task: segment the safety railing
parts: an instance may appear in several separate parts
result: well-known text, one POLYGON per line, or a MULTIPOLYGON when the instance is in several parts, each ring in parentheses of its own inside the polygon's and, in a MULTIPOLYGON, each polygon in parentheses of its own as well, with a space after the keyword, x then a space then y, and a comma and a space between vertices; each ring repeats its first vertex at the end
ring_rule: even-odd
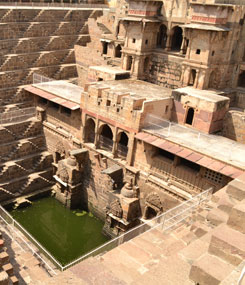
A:
POLYGON ((55 81, 56 80, 48 77, 46 77, 45 76, 35 73, 33 73, 33 84, 37 84, 47 82, 55 81))
POLYGON ((143 224, 142 224, 111 240, 99 247, 84 255, 63 267, 63 270, 67 269, 72 266, 90 257, 100 255, 98 254, 103 254, 130 240, 136 237, 145 232, 149 231, 153 229, 158 229, 162 231, 168 230, 176 226, 181 222, 185 220, 192 215, 192 212, 203 202, 209 199, 209 196, 212 194, 213 188, 209 188, 209 189, 186 201, 182 203, 160 215, 148 221, 144 220, 143 224))
POLYGON ((42 2, 31 2, 33 1, 27 2, 19 2, 17 1, 13 2, 3 1, 4 0, 0 1, 0 6, 9 6, 12 8, 13 8, 17 9, 21 7, 36 8, 75 8, 73 9, 82 8, 100 8, 102 9, 109 8, 107 4, 99 3, 94 3, 96 4, 91 3, 87 3, 90 1, 85 0, 81 0, 80 3, 62 3, 62 1, 54 3, 42 2))
POLYGON ((3 124, 12 123, 28 119, 36 115, 36 111, 35 107, 27 107, 29 108, 25 108, 17 110, 11 111, 4 113, 0 114, 0 124, 3 124))
MULTIPOLYGON (((205 201, 209 199, 209 198, 212 193, 213 189, 209 187, 209 189, 178 205, 177 206, 150 220, 143 220, 143 223, 138 226, 115 238, 75 260, 64 266, 61 265, 39 242, 29 233, 4 209, 0 205, 0 217, 13 231, 16 235, 21 236, 18 234, 18 230, 22 232, 46 257, 52 261, 55 266, 62 271, 63 271, 80 262, 90 257, 96 256, 105 253, 130 240, 140 235, 141 234, 154 229, 157 229, 161 231, 166 231, 172 228, 177 226, 191 216, 194 211, 205 201)), ((50 266, 40 255, 33 247, 22 238, 22 239, 30 250, 43 261, 44 264, 51 270, 55 272, 50 266)))
POLYGON ((31 251, 34 256, 35 256, 41 261, 41 265, 43 265, 51 275, 57 275, 56 271, 52 267, 41 255, 41 253, 51 261, 55 267, 60 269, 61 270, 62 270, 62 266, 44 247, 25 229, 1 206, 0 207, 0 221, 1 221, 6 225, 6 229, 7 229, 12 239, 16 241, 19 246, 25 251, 31 251), (26 239, 27 237, 28 241, 26 239))
POLYGON ((205 153, 210 154, 210 150, 212 154, 217 154, 217 157, 223 158, 227 161, 236 161, 240 164, 245 162, 241 161, 243 156, 241 150, 244 146, 235 141, 224 138, 224 137, 212 134, 207 134, 186 126, 175 123, 159 117, 152 114, 148 114, 145 118, 144 123, 143 130, 150 133, 163 138, 171 138, 171 141, 183 144, 190 148, 200 150, 205 153))

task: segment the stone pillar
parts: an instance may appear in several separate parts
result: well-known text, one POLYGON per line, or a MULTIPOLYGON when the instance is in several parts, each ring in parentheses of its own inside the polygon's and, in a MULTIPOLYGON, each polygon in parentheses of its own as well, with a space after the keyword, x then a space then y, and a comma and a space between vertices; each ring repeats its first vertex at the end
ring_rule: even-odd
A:
POLYGON ((112 151, 113 159, 116 155, 117 149, 117 135, 118 129, 116 126, 113 132, 113 144, 112 151))
POLYGON ((94 142, 96 150, 97 149, 99 145, 99 133, 98 135, 99 127, 99 120, 100 119, 96 118, 95 133, 95 141, 94 142))
POLYGON ((200 70, 197 70, 194 84, 192 85, 196 88, 197 88, 199 80, 200 70))
POLYGON ((171 49, 171 47, 172 35, 169 33, 167 33, 167 39, 166 46, 165 50, 168 51, 172 50, 171 49))
POLYGON ((126 159, 127 164, 130 166, 132 165, 133 156, 134 150, 134 146, 135 142, 134 137, 135 134, 133 133, 129 133, 128 147, 128 151, 126 159))

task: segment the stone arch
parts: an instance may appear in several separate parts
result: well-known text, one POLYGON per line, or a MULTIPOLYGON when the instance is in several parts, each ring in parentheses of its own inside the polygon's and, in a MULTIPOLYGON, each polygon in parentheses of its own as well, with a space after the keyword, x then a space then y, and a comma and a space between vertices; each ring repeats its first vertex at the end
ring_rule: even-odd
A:
POLYGON ((177 26, 176 26, 172 28, 171 33, 172 37, 171 35, 171 50, 174 51, 180 51, 181 49, 181 47, 183 39, 183 31, 181 27, 177 26))
POLYGON ((117 143, 118 141, 117 148, 117 154, 121 157, 125 158, 127 156, 128 150, 128 143, 129 139, 127 134, 123 131, 119 133, 118 132, 117 139, 117 143))
POLYGON ((102 149, 105 149, 111 151, 113 146, 113 134, 112 130, 110 126, 106 124, 103 124, 99 129, 100 138, 99 140, 99 144, 102 149))
POLYGON ((95 126, 96 126, 95 122, 93 118, 89 118, 86 120, 85 127, 85 142, 92 143, 94 143, 95 137, 95 126))
POLYGON ((167 38, 167 27, 163 24, 161 25, 160 25, 157 35, 157 42, 156 44, 157 48, 162 48, 163 50, 166 46, 167 38))
POLYGON ((145 219, 150 219, 161 214, 163 210, 162 203, 160 198, 158 194, 154 192, 152 192, 146 196, 145 203, 145 207, 143 217, 145 219))

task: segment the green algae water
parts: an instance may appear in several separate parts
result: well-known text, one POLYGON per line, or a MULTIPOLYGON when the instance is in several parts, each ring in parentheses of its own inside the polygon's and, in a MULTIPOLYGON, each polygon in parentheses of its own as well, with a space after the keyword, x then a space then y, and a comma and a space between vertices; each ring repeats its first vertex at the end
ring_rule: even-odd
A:
POLYGON ((32 205, 24 208, 13 210, 10 213, 13 217, 15 219, 45 247, 63 266, 84 254, 105 243, 109 239, 101 233, 103 226, 102 222, 91 214, 81 210, 70 210, 68 209, 54 198, 48 197, 49 198, 44 198, 34 201, 32 205))

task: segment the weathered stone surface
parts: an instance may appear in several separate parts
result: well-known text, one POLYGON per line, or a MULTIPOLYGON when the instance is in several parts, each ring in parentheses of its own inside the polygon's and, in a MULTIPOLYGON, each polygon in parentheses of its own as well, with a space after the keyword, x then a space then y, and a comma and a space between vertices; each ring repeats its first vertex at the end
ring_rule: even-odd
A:
POLYGON ((231 264, 235 265, 236 266, 240 264, 241 262, 245 257, 245 235, 239 232, 234 230, 228 226, 224 224, 216 228, 212 235, 211 241, 210 242, 209 251, 210 253, 219 257, 231 264))
POLYGON ((239 204, 234 206, 232 209, 228 219, 227 224, 234 229, 241 232, 241 233, 245 234, 245 203, 241 203, 239 204))
POLYGON ((217 257, 207 254, 201 257, 201 258, 194 262, 191 268, 189 278, 190 276, 190 279, 197 283, 204 285, 208 285, 212 284, 213 285, 220 284, 220 283, 224 278, 230 274, 234 267, 231 265, 226 263, 217 257))
POLYGON ((241 178, 237 179, 236 179, 229 183, 227 187, 227 193, 232 197, 236 199, 241 201, 241 200, 245 199, 245 192, 244 181, 241 180, 241 178))
POLYGON ((207 220, 211 222, 212 224, 217 226, 218 225, 227 221, 228 219, 228 215, 224 212, 221 210, 217 208, 212 209, 210 212, 209 212, 207 216, 207 220))
POLYGON ((3 285, 8 285, 9 283, 8 279, 9 280, 8 274, 4 271, 3 271, 1 272, 0 273, 0 284, 3 285))

